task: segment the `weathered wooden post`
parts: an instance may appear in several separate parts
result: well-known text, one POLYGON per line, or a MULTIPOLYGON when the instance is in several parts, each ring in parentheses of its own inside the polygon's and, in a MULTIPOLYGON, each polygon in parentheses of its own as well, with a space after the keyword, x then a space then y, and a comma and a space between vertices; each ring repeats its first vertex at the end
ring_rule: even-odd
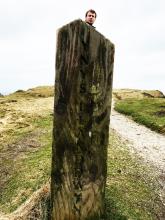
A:
POLYGON ((107 149, 109 133, 109 121, 111 105, 112 85, 114 54, 114 45, 92 27, 80 20, 76 20, 71 23, 61 28, 58 33, 56 60, 55 102, 54 103, 54 126, 53 135, 51 187, 51 220, 100 220, 104 214, 104 200, 107 166, 107 149))

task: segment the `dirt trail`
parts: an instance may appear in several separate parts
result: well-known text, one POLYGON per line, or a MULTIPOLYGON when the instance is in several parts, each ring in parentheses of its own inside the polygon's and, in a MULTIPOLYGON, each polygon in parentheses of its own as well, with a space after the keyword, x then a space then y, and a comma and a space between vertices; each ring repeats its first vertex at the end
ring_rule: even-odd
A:
POLYGON ((110 126, 112 128, 125 140, 127 141, 128 145, 129 148, 132 153, 136 154, 141 157, 143 161, 153 168, 154 168, 154 174, 153 174, 156 178, 159 185, 160 191, 160 197, 162 198, 162 202, 165 207, 165 136, 157 133, 149 129, 142 125, 140 125, 135 122, 128 117, 117 112, 112 108, 110 126))
POLYGON ((111 120, 111 127, 117 131, 122 137, 132 143, 134 149, 147 163, 151 163, 159 169, 165 172, 165 136, 152 131, 144 126, 138 124, 127 117, 113 110, 112 109, 111 120))

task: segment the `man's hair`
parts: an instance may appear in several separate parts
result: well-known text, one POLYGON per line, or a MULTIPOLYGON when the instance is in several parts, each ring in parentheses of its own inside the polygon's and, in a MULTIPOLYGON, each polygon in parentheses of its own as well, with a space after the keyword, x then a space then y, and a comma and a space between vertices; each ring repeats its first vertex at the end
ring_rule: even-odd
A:
POLYGON ((86 15, 90 12, 93 14, 95 14, 95 19, 97 16, 96 12, 92 9, 91 9, 87 11, 85 15, 86 18, 88 16, 86 15))

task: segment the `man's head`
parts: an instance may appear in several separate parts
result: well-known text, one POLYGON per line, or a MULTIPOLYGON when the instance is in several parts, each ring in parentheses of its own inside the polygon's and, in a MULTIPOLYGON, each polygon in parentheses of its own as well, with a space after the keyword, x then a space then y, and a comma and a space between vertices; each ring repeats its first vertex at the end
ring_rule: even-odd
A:
POLYGON ((85 15, 85 22, 91 25, 93 25, 96 19, 97 14, 96 13, 94 10, 91 9, 87 11, 85 15))

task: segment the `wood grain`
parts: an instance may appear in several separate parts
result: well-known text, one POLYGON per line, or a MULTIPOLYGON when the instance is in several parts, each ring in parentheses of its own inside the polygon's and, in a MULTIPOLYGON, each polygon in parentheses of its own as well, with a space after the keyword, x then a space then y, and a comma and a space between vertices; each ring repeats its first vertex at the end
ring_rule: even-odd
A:
POLYGON ((51 193, 51 220, 66 220, 101 219, 105 211, 104 198, 107 169, 107 149, 109 133, 109 128, 111 104, 112 88, 114 53, 114 45, 92 27, 80 20, 76 20, 71 23, 63 27, 58 31, 58 35, 56 57, 56 71, 55 90, 54 113, 54 122, 52 156, 51 193))

